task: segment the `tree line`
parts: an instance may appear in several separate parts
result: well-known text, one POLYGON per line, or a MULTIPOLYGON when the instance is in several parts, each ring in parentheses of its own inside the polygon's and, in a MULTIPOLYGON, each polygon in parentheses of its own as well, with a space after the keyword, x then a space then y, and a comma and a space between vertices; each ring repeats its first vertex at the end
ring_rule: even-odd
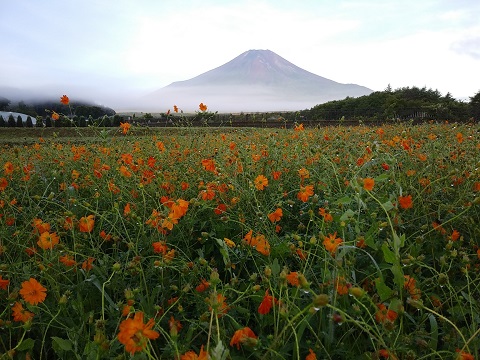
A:
POLYGON ((0 127, 42 127, 61 126, 59 127, 77 126, 81 127, 89 125, 114 126, 118 126, 123 119, 117 115, 115 111, 109 107, 101 106, 79 101, 70 103, 69 105, 62 104, 57 101, 43 101, 28 103, 21 101, 14 103, 8 99, 0 96, 0 111, 21 113, 29 116, 24 123, 19 115, 16 119, 11 113, 6 119, 0 115, 0 127), (60 119, 54 120, 51 116, 58 113, 60 119))
POLYGON ((383 91, 378 91, 365 96, 354 98, 350 97, 317 105, 310 109, 302 111, 302 115, 310 120, 361 120, 386 121, 394 120, 425 119, 456 121, 480 121, 480 91, 470 98, 470 102, 455 100, 449 92, 444 96, 437 90, 414 87, 404 87, 393 90, 389 86, 383 91))

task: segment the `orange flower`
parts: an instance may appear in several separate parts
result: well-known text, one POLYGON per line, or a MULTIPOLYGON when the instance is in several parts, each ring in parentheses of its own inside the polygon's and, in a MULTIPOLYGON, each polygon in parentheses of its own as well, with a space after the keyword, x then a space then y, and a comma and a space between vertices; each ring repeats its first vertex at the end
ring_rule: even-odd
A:
POLYGON ((178 109, 177 105, 174 105, 173 108, 175 113, 178 113, 178 109))
POLYGON ((220 215, 222 214, 227 210, 227 206, 226 205, 222 203, 223 204, 219 204, 214 210, 214 212, 216 215, 220 215))
POLYGON ((120 123, 120 127, 122 130, 123 134, 127 134, 130 128, 131 128, 131 124, 129 123, 120 123))
POLYGON ((274 223, 281 220, 282 216, 283 216, 283 212, 281 208, 277 208, 275 211, 269 214, 268 215, 268 219, 273 223, 274 223))
POLYGON ((309 353, 306 357, 305 360, 317 360, 316 354, 315 354, 311 348, 309 348, 309 353))
POLYGON ((388 350, 384 349, 380 349, 378 352, 378 355, 383 358, 385 359, 389 359, 390 358, 390 354, 388 350))
POLYGON ((300 191, 297 195, 297 198, 303 202, 307 202, 309 198, 310 197, 314 195, 314 189, 313 185, 309 185, 305 186, 300 186, 300 191))
POLYGON ((209 282, 204 279, 201 279, 201 283, 200 284, 196 286, 195 290, 198 292, 203 292, 209 288, 210 284, 209 282))
POLYGON ((299 286, 299 280, 298 276, 299 276, 298 272, 290 272, 290 273, 286 275, 286 279, 289 284, 293 286, 299 286))
POLYGON ((60 102, 65 105, 68 105, 69 103, 69 99, 67 95, 64 95, 60 98, 60 102))
POLYGON ((268 179, 263 175, 259 175, 255 178, 254 183, 257 190, 264 190, 268 185, 268 179))
POLYGON ((232 346, 236 345, 238 350, 239 348, 240 350, 240 345, 255 345, 257 342, 257 337, 253 331, 248 327, 244 327, 244 328, 237 330, 232 337, 231 341, 230 342, 230 346, 232 346))
POLYGON ((2 177, 1 179, 0 177, 0 191, 4 191, 8 185, 8 182, 6 178, 2 177))
POLYGON ((36 305, 43 302, 46 297, 46 290, 35 278, 30 278, 29 280, 22 282, 20 291, 19 292, 23 299, 28 303, 32 305, 36 305))
POLYGON ((310 177, 309 171, 305 168, 301 168, 298 172, 299 175, 302 180, 306 179, 310 177))
POLYGON ((82 217, 79 221, 79 231, 82 232, 90 233, 93 230, 95 221, 94 219, 94 215, 89 215, 86 217, 82 217))
POLYGON ((208 353, 204 350, 204 346, 202 344, 200 351, 198 355, 193 351, 189 351, 184 354, 180 357, 180 360, 207 360, 210 358, 209 357, 208 353))
POLYGON ((338 238, 336 237, 337 233, 336 232, 333 234, 331 234, 324 239, 323 244, 325 246, 326 250, 330 252, 333 256, 334 255, 338 247, 344 241, 340 238, 338 238))
POLYGON ((21 303, 17 301, 12 308, 12 313, 14 320, 15 321, 19 322, 23 322, 25 323, 34 317, 34 314, 24 309, 21 303))
POLYGON ((258 235, 254 237, 251 236, 251 232, 249 232, 245 238, 245 239, 250 246, 254 247, 257 251, 266 256, 270 255, 270 245, 266 239, 264 235, 258 235), (250 237, 248 239, 247 237, 250 233, 250 237))
POLYGON ((156 331, 151 329, 155 326, 154 319, 151 319, 144 325, 144 316, 143 312, 136 312, 133 318, 124 319, 120 324, 118 338, 119 342, 125 345, 125 350, 132 355, 136 352, 143 351, 147 346, 149 339, 153 340, 158 338, 160 334, 156 331))
POLYGON ((416 300, 420 299, 421 295, 421 291, 416 286, 416 280, 408 275, 404 275, 405 280, 404 283, 404 287, 409 293, 412 299, 416 300))
POLYGON ((333 216, 329 213, 323 208, 319 208, 319 216, 320 214, 323 218, 325 222, 332 222, 333 220, 333 216))
POLYGON ((213 200, 211 199, 215 198, 215 191, 212 189, 203 189, 205 190, 201 190, 199 194, 202 199, 205 200, 213 200))
POLYGON ((452 241, 457 241, 460 237, 460 232, 455 229, 454 229, 452 233, 450 238, 451 238, 452 241))
POLYGON ((123 212, 124 216, 129 216, 131 212, 131 207, 130 203, 127 203, 124 208, 123 212))
POLYGON ((10 282, 11 281, 7 279, 3 279, 2 275, 0 275, 0 289, 6 290, 10 282))
POLYGON ((203 167, 206 171, 215 172, 216 172, 216 170, 215 163, 213 159, 203 159, 201 162, 203 167))
POLYGON ((386 308, 387 307, 383 304, 377 304, 378 310, 375 315, 375 318, 378 323, 392 322, 393 323, 396 319, 398 316, 397 312, 394 311, 386 308))
POLYGON ((103 240, 108 241, 112 240, 112 236, 111 234, 107 234, 105 230, 102 230, 99 235, 103 240))
POLYGON ((373 189, 375 182, 373 178, 367 178, 363 179, 363 187, 365 190, 370 191, 373 189))
POLYGON ((52 111, 52 119, 56 121, 57 120, 60 118, 59 114, 54 111, 52 111))
POLYGON ((130 177, 132 176, 132 174, 128 169, 126 166, 122 165, 121 165, 119 169, 119 172, 123 175, 121 176, 130 177))
POLYGON ((199 107, 200 111, 205 112, 207 109, 207 107, 202 101, 199 105, 199 107))
POLYGON ((158 141, 157 143, 156 141, 156 145, 157 149, 161 152, 164 152, 165 151, 165 147, 163 142, 162 141, 158 141))
POLYGON ((456 358, 456 360, 475 360, 474 356, 469 353, 463 351, 459 349, 456 350, 456 351, 458 354, 456 358))
POLYGON ((68 255, 64 255, 60 257, 59 256, 59 261, 65 265, 65 266, 70 267, 76 265, 76 261, 70 256, 68 255))
POLYGON ((88 271, 92 269, 93 267, 92 263, 96 259, 92 257, 88 257, 88 259, 83 262, 82 265, 82 269, 88 271))
POLYGON ((258 308, 258 313, 264 315, 269 313, 274 303, 278 302, 278 300, 273 297, 274 296, 269 295, 269 289, 266 289, 264 297, 258 308))
POLYGON ((163 255, 163 260, 168 263, 169 262, 173 260, 175 256, 175 249, 172 249, 163 255))
POLYGON ((5 175, 10 175, 14 172, 14 168, 13 164, 9 161, 7 161, 4 165, 4 171, 5 175))
POLYGON ((473 187, 473 191, 478 192, 480 192, 480 181, 476 182, 475 182, 473 187))
POLYGON ((398 200, 399 202, 400 207, 403 209, 408 209, 413 207, 412 196, 410 195, 406 195, 408 196, 399 196, 398 200))
POLYGON ((48 223, 43 222, 41 219, 35 218, 32 225, 37 231, 40 235, 41 234, 45 232, 49 232, 50 230, 50 224, 48 223))
POLYGON ((170 336, 173 337, 177 337, 178 335, 178 333, 183 327, 178 319, 176 321, 172 314, 168 322, 170 331, 170 336))
POLYGON ((221 317, 224 313, 225 315, 229 309, 229 307, 225 300, 226 300, 226 296, 225 298, 222 294, 215 294, 215 292, 213 292, 210 297, 210 298, 206 299, 209 304, 210 304, 209 309, 209 311, 215 310, 217 317, 221 317))
POLYGON ((49 250, 53 249, 53 247, 59 243, 59 236, 55 233, 43 232, 40 236, 38 241, 37 242, 38 246, 44 250, 51 249, 49 250))
POLYGON ((155 253, 157 253, 166 254, 166 253, 168 250, 168 248, 164 241, 160 241, 152 243, 153 249, 155 253))
POLYGON ((345 277, 337 277, 336 281, 335 282, 335 289, 338 295, 344 295, 348 294, 349 290, 344 278, 345 277))

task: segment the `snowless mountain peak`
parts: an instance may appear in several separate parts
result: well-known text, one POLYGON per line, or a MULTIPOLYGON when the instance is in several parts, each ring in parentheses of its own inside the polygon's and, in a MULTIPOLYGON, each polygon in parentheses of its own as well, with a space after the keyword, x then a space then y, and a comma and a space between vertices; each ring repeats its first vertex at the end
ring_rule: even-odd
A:
POLYGON ((348 96, 353 97, 371 94, 372 90, 355 84, 342 84, 312 73, 293 64, 270 50, 248 50, 222 65, 188 80, 175 82, 147 96, 147 99, 159 101, 173 101, 179 103, 183 101, 192 105, 199 102, 209 103, 209 108, 221 111, 262 111, 301 110, 328 101, 342 99, 348 96))

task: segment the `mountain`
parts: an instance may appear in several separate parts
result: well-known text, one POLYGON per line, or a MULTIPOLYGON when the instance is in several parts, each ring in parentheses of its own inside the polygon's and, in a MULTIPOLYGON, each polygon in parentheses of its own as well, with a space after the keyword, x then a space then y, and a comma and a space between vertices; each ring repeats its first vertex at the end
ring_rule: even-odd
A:
POLYGON ((343 99, 347 97, 356 97, 371 94, 372 90, 365 87, 353 84, 342 84, 307 71, 293 64, 270 50, 250 50, 243 53, 232 60, 216 68, 188 80, 175 82, 144 97, 145 105, 171 108, 175 104, 186 111, 198 109, 198 104, 202 102, 208 105, 210 110, 220 112, 302 110, 329 101, 343 99))

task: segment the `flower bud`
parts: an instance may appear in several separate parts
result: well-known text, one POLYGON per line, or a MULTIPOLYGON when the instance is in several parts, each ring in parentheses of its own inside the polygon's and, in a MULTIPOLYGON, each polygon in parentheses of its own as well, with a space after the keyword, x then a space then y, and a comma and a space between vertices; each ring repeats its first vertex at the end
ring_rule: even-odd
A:
POLYGON ((363 296, 365 292, 362 288, 358 287, 351 287, 349 290, 349 294, 353 296, 358 299, 359 299, 363 296))
POLYGON ((315 296, 313 300, 313 303, 315 307, 322 307, 326 306, 329 302, 329 296, 326 294, 320 294, 315 296))

